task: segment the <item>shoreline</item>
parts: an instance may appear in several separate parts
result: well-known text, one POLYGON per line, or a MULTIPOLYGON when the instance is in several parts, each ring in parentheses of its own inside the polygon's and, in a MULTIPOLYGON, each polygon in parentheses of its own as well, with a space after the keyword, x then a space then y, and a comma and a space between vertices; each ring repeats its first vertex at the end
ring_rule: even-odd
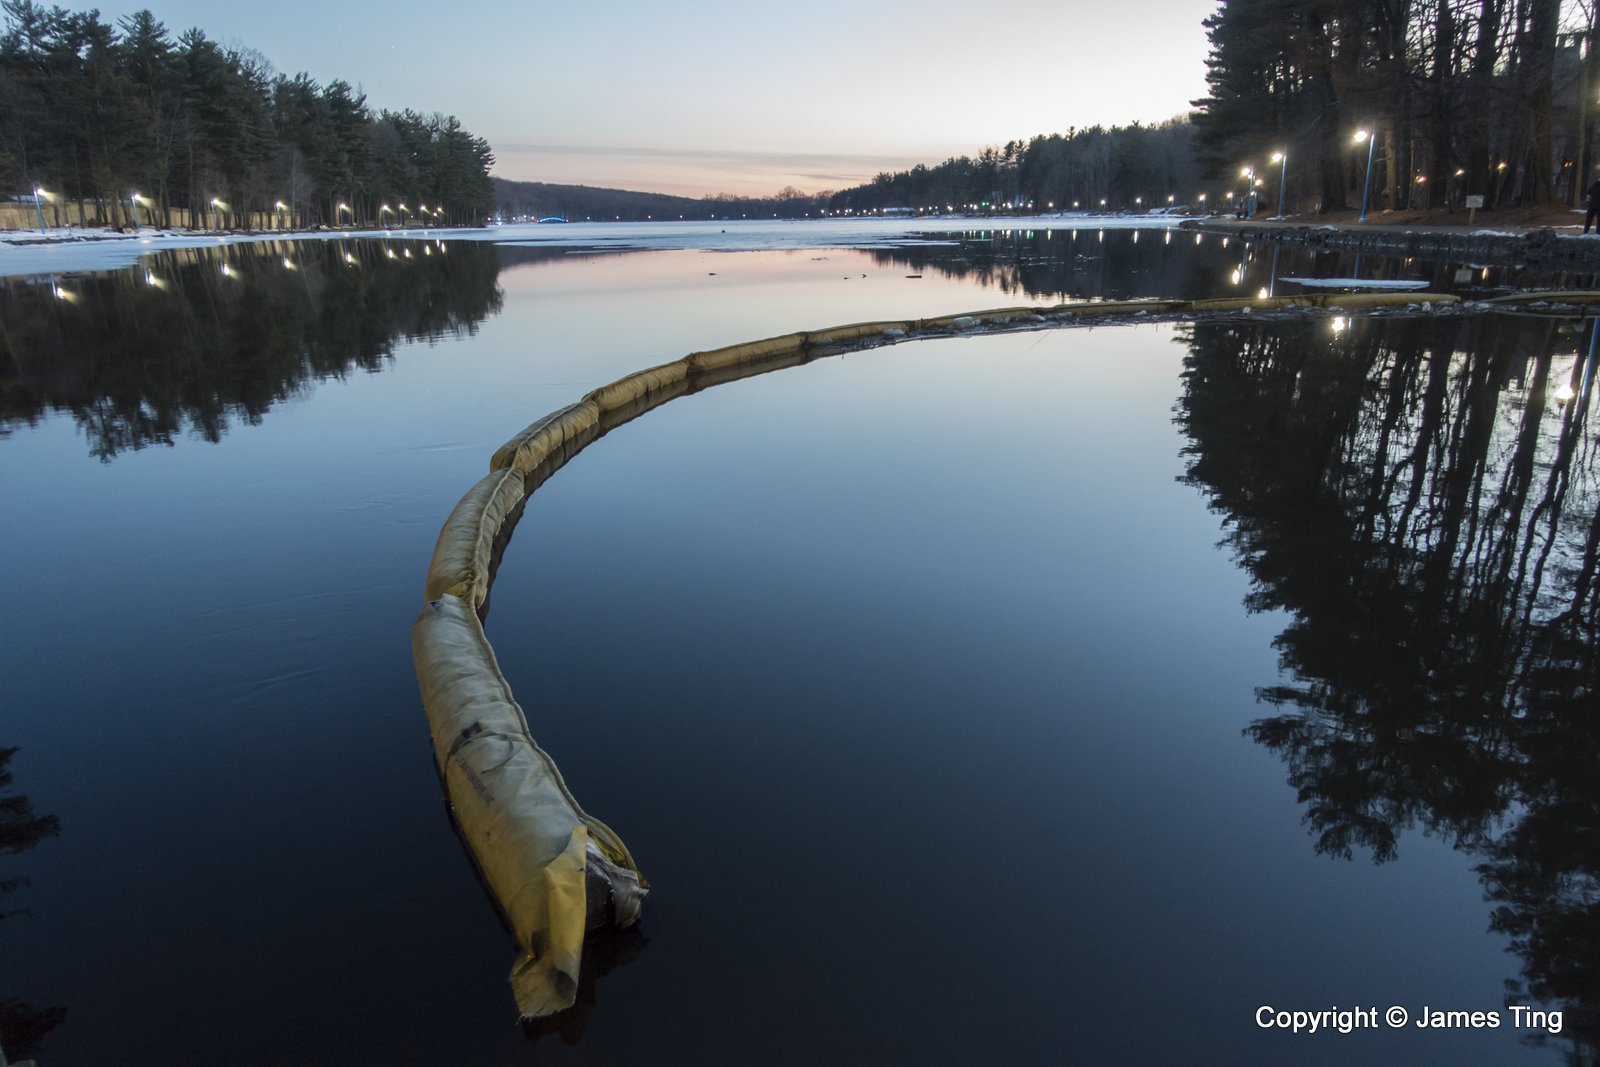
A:
POLYGON ((1047 214, 1024 216, 915 216, 709 221, 584 222, 559 225, 523 223, 464 228, 227 231, 145 230, 135 233, 76 228, 0 231, 0 278, 25 278, 115 270, 135 266, 146 255, 167 250, 276 242, 374 240, 406 242, 450 240, 613 250, 665 248, 723 250, 766 248, 864 247, 929 235, 977 230, 1172 229, 1240 238, 1245 241, 1504 266, 1528 265, 1583 274, 1600 273, 1600 232, 1591 238, 1578 233, 1580 212, 1496 213, 1500 218, 1483 226, 1447 224, 1405 217, 1362 223, 1332 215, 1329 222, 1301 218, 1240 220, 1229 216, 1047 214), (1552 221, 1575 218, 1579 221, 1553 226, 1552 221))

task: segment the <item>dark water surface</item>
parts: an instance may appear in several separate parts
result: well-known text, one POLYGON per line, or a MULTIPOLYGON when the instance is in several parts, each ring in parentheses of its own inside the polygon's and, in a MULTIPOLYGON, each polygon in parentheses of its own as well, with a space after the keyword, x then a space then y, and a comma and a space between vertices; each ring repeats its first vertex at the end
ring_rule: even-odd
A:
MULTIPOLYGON (((9 1056, 56 1064, 679 1062, 1557 1062, 1600 1041, 1600 710, 1595 706, 1599 471, 1590 325, 1513 315, 1250 319, 955 338, 852 354, 682 398, 598 441, 537 492, 505 554, 486 626, 535 731, 587 808, 620 830, 655 886, 639 932, 591 948, 581 1009, 541 1034, 519 1029, 505 978, 514 954, 450 829, 433 770, 407 643, 438 524, 504 438, 597 384, 699 348, 853 320, 942 314, 1040 297, 1207 296, 1274 284, 1267 256, 1191 234, 968 236, 893 249, 593 254, 461 244, 283 246, 164 254, 139 271, 7 284, 0 298, 0 554, 16 603, 0 625, 6 786, 0 878, 32 880, 0 895, 0 1037, 9 1056), (1299 1037, 1255 1025, 1260 1009, 1378 1008, 1378 1028, 1299 1037), (1389 1006, 1501 1013, 1498 1029, 1390 1030, 1389 1006), (1507 1002, 1563 1010, 1561 1035, 1513 1028, 1507 1002)), ((1456 280, 1456 265, 1367 264, 1365 270, 1456 280)))

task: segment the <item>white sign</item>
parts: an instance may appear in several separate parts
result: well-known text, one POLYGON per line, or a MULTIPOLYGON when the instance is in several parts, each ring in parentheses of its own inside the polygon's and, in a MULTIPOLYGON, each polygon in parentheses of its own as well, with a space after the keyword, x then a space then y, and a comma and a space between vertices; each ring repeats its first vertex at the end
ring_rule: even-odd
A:
POLYGON ((1465 198, 1465 207, 1469 209, 1483 209, 1485 196, 1481 195, 1470 195, 1465 198))

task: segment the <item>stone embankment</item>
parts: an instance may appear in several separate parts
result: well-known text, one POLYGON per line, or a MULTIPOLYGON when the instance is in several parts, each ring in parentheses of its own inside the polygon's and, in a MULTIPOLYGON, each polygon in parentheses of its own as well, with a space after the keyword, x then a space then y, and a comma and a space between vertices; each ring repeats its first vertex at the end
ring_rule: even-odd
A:
POLYGON ((1600 238, 1562 233, 1548 227, 1514 232, 1487 227, 1363 225, 1341 227, 1260 220, 1246 221, 1203 219, 1181 223, 1183 229, 1242 238, 1247 241, 1262 241, 1388 256, 1398 256, 1495 266, 1529 266, 1583 274, 1600 272, 1600 238))

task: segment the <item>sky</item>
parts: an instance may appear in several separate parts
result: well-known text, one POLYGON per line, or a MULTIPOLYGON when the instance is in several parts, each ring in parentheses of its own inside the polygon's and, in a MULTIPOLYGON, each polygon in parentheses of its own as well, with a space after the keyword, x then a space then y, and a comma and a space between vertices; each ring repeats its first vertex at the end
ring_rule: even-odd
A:
POLYGON ((108 21, 148 6, 174 35, 196 25, 217 41, 258 49, 281 73, 307 72, 322 83, 341 78, 363 88, 372 107, 450 113, 494 147, 498 177, 693 195, 768 195, 787 185, 811 193, 858 184, 878 173, 977 152, 987 145, 1085 126, 1158 122, 1186 111, 1204 91, 1205 19, 1217 0, 1150 0, 1129 6, 1084 0, 996 0, 986 5, 935 0, 821 0, 795 5, 718 1, 672 5, 629 0, 539 5, 477 0, 446 4, 393 0, 380 6, 305 0, 226 4, 211 0, 120 0, 100 7, 108 21))

